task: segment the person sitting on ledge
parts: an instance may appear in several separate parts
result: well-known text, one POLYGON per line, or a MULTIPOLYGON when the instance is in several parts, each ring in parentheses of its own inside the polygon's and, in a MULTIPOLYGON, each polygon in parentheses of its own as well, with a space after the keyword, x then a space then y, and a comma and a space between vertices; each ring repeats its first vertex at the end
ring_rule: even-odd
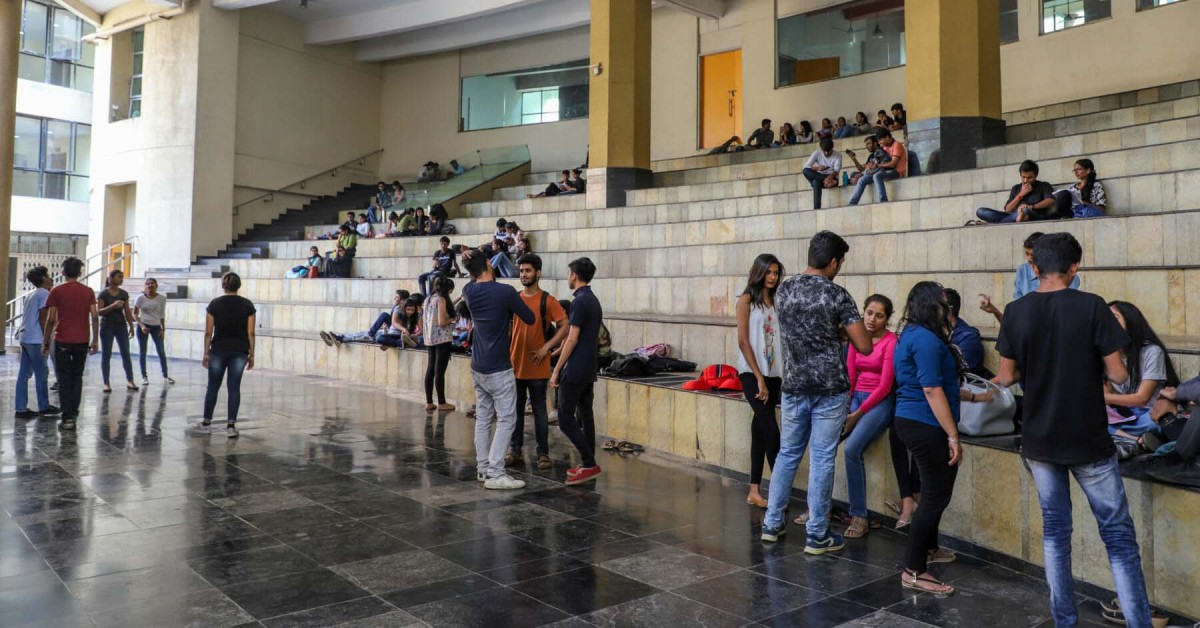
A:
MULTIPOLYGON (((348 211, 346 222, 343 222, 341 226, 346 226, 352 231, 356 229, 357 225, 356 215, 354 211, 348 211)), ((340 229, 336 229, 330 232, 323 233, 311 238, 311 239, 322 240, 333 240, 338 238, 340 234, 340 229)))
POLYGON ((339 238, 339 243, 336 249, 336 253, 327 253, 325 265, 326 267, 326 277, 331 278, 350 278, 351 272, 352 256, 348 254, 348 250, 341 244, 339 238))
POLYGON ((886 153, 887 157, 885 161, 879 163, 876 169, 869 176, 865 170, 857 183, 848 205, 857 205, 867 185, 873 182, 876 190, 876 202, 883 203, 888 202, 886 186, 886 181, 904 177, 908 175, 908 158, 907 151, 903 144, 895 140, 887 129, 878 129, 875 134, 879 144, 886 153))
POLYGON ((393 195, 385 182, 379 181, 377 184, 376 192, 372 200, 374 201, 371 205, 376 205, 381 208, 385 208, 390 207, 393 203, 393 195))
POLYGON ((413 220, 411 229, 405 234, 412 236, 425 235, 427 230, 429 221, 425 214, 424 207, 416 207, 413 212, 413 220))
POLYGON ((888 127, 890 131, 906 131, 906 112, 902 103, 896 103, 891 106, 892 124, 888 127))
POLYGON ((726 141, 710 150, 707 154, 711 155, 722 154, 730 152, 740 151, 745 148, 741 145, 740 137, 735 135, 731 137, 726 141))
POLYGON ((569 184, 575 191, 577 193, 586 193, 586 180, 582 178, 582 169, 573 169, 571 172, 571 176, 569 184))
POLYGON ((562 170, 560 174, 561 180, 554 183, 548 184, 543 192, 536 194, 527 194, 527 198, 535 198, 552 197, 564 194, 575 193, 575 189, 570 185, 570 171, 566 170, 562 170))
POLYGON ((792 145, 797 143, 796 136, 796 132, 794 127, 790 122, 786 122, 781 125, 779 133, 779 137, 778 141, 773 143, 773 147, 792 145))
POLYGON ((822 189, 838 187, 838 176, 842 165, 841 156, 835 153, 833 149, 833 140, 827 137, 820 140, 819 149, 813 152, 807 161, 802 173, 812 187, 814 202, 814 209, 821 209, 822 189))
POLYGON ((397 236, 409 236, 415 233, 416 224, 414 208, 406 208, 400 215, 396 228, 397 236))
POLYGON ((763 119, 759 128, 752 132, 745 145, 747 149, 754 148, 754 149, 767 148, 772 146, 774 139, 774 133, 771 128, 771 119, 763 119))
POLYGON ((430 206, 429 215, 429 221, 426 230, 427 235, 440 235, 446 232, 448 214, 443 205, 438 202, 430 206))
POLYGON ((839 116, 834 127, 833 136, 834 139, 842 139, 853 136, 855 133, 855 128, 847 124, 847 119, 843 116, 839 116))
POLYGON ((1164 415, 1177 410, 1174 401, 1160 397, 1163 387, 1177 387, 1180 381, 1172 363, 1168 358, 1167 349, 1137 306, 1125 301, 1112 301, 1107 304, 1130 340, 1121 350, 1121 356, 1130 377, 1121 384, 1106 382, 1104 401, 1109 407, 1109 433, 1132 439, 1151 434, 1152 450, 1163 442, 1159 421, 1164 415))
MULTIPOLYGON (((1013 301, 1017 300, 1030 293, 1037 291, 1040 284, 1040 280, 1032 265, 1033 257, 1033 250, 1036 243, 1044 234, 1040 232, 1035 232, 1026 237, 1023 243, 1023 248, 1026 261, 1017 268, 1014 282, 1013 301)), ((1002 322, 1003 314, 992 302, 991 297, 985 294, 980 294, 981 302, 980 309, 994 316, 998 323, 1002 322)), ((1078 289, 1081 281, 1076 273, 1069 284, 1069 289, 1078 289)))
POLYGON ((351 227, 343 224, 339 229, 339 234, 337 240, 337 247, 345 249, 346 254, 350 257, 356 256, 357 236, 356 231, 351 227))
POLYGON ((395 329, 398 334, 401 327, 403 312, 403 305, 410 296, 409 291, 401 289, 396 291, 393 300, 393 305, 390 311, 381 312, 367 331, 339 334, 327 331, 319 331, 320 338, 330 347, 348 342, 371 341, 378 342, 377 338, 380 334, 387 333, 391 329, 395 329))
POLYGON ((813 143, 815 141, 816 137, 811 124, 808 120, 801 120, 796 137, 796 143, 803 144, 813 143))
POLYGON ((1009 198, 1001 211, 988 208, 979 208, 975 214, 980 221, 996 224, 1050 219, 1056 217, 1054 189, 1049 183, 1038 180, 1039 168, 1036 162, 1025 159, 1018 168, 1021 182, 1012 187, 1009 198))
POLYGON ((1097 179, 1097 174, 1093 162, 1089 159, 1084 158, 1076 161, 1073 167, 1073 173, 1078 182, 1064 189, 1056 191, 1054 195, 1056 200, 1057 214, 1059 218, 1086 218, 1103 217, 1106 213, 1107 198, 1103 186, 1097 179))
POLYGON ((374 238, 374 232, 373 227, 366 213, 358 213, 357 222, 355 226, 355 230, 358 236, 364 238, 374 238))
POLYGON ((387 225, 385 231, 379 233, 375 236, 376 238, 397 237, 401 234, 399 230, 399 215, 393 211, 388 216, 387 225))
POLYGON ((313 245, 310 249, 310 254, 306 262, 306 267, 305 278, 320 278, 320 267, 322 263, 322 258, 317 247, 313 245))
POLYGON ((858 162, 856 153, 850 149, 846 149, 845 154, 850 157, 857 171, 846 180, 851 185, 857 185, 863 177, 869 175, 873 177, 878 168, 878 164, 888 160, 888 155, 879 144, 877 138, 871 134, 864 137, 864 143, 867 153, 867 158, 865 164, 858 162))
POLYGON ((368 222, 372 223, 383 222, 383 209, 378 202, 377 197, 373 196, 370 200, 370 204, 366 214, 368 222))
POLYGON ((447 173, 447 178, 464 174, 466 169, 460 165, 457 161, 452 159, 449 163, 449 170, 447 173))
POLYGON ((379 345, 380 350, 386 350, 393 347, 398 348, 416 348, 422 346, 421 327, 421 301, 410 297, 403 302, 399 325, 394 321, 386 333, 380 334, 376 340, 379 345))
POLYGON ((433 266, 431 271, 421 274, 418 278, 418 285, 421 294, 429 294, 429 286, 436 276, 455 277, 461 272, 456 259, 456 253, 450 246, 450 237, 442 236, 439 240, 439 248, 432 256, 433 266))
POLYGON ((391 186, 392 198, 392 205, 397 206, 401 205, 406 199, 406 191, 403 185, 398 181, 394 181, 391 186))
POLYGON ((491 266, 500 277, 505 278, 519 278, 519 270, 516 265, 506 251, 501 241, 497 239, 492 245, 483 247, 484 252, 487 253, 489 262, 491 266))
POLYGON ((821 128, 816 131, 818 141, 821 139, 828 138, 833 139, 834 135, 834 127, 832 121, 828 118, 823 118, 821 122, 821 128))
POLYGON ((960 317, 962 298, 958 291, 947 287, 944 292, 949 310, 948 317, 950 325, 950 340, 959 350, 970 373, 988 379, 992 378, 994 374, 984 366, 984 349, 979 330, 969 324, 960 317))
POLYGON ((885 110, 879 110, 877 113, 877 120, 875 123, 875 131, 884 130, 889 130, 894 124, 894 120, 889 116, 885 110))
POLYGON ((873 126, 865 113, 860 111, 856 113, 854 127, 857 133, 863 135, 868 134, 872 134, 874 130, 873 126))

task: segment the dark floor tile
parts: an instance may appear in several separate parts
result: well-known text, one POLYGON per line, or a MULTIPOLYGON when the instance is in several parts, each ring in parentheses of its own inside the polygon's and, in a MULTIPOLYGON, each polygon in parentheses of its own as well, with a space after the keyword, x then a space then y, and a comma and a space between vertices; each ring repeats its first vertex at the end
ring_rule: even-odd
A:
POLYGON ((609 543, 633 538, 627 534, 580 519, 573 519, 547 525, 512 531, 512 535, 559 552, 564 552, 592 547, 604 543, 609 543))
POLYGON ((350 563, 411 550, 413 546, 377 530, 365 529, 351 535, 339 534, 298 539, 284 538, 285 543, 315 560, 322 565, 327 566, 350 563))
POLYGON ((690 524, 680 527, 670 529, 647 535, 644 538, 667 545, 675 545, 709 536, 708 531, 696 525, 690 524))
POLYGON ((90 612, 102 611, 166 597, 175 596, 214 588, 184 563, 171 564, 71 581, 67 582, 67 586, 85 608, 90 612))
POLYGON ((675 591, 681 595, 746 619, 756 621, 784 613, 826 598, 825 594, 748 571, 740 571, 697 583, 675 591))
POLYGON ((547 525, 553 523, 573 519, 570 515, 557 512, 531 504, 523 503, 517 503, 510 505, 478 512, 466 513, 465 517, 500 532, 508 532, 547 525))
POLYGON ((187 561, 189 566, 214 586, 221 587, 237 583, 274 577, 319 568, 315 561, 284 545, 280 545, 247 552, 204 557, 187 561))
POLYGON ((568 552, 568 555, 591 564, 599 564, 609 560, 637 554, 662 548, 663 545, 644 537, 638 537, 599 544, 589 548, 568 552))
POLYGON ((745 620, 716 609, 668 592, 662 592, 613 606, 582 616, 583 620, 590 624, 607 628, 660 628, 664 626, 712 628, 732 628, 744 625, 745 620))
POLYGON ((696 554, 674 547, 664 547, 652 551, 603 562, 599 565, 606 569, 665 590, 671 590, 712 578, 738 571, 738 567, 696 554))
POLYGON ((923 595, 904 600, 886 608, 888 612, 933 625, 945 627, 1002 626, 1021 627, 1033 627, 1050 617, 1049 605, 1027 606, 1013 601, 963 588, 959 588, 952 596, 923 595))
POLYGON ((896 575, 896 572, 860 563, 831 556, 813 556, 801 553, 754 567, 753 571, 802 586, 818 590, 830 594, 838 594, 882 578, 896 575))
POLYGON ((1050 596, 1049 587, 1047 583, 996 565, 986 565, 973 569, 968 573, 963 573, 952 580, 942 572, 937 573, 956 587, 986 594, 995 597, 1009 600, 1017 604, 1037 608, 1050 609, 1050 596))
POLYGON ((253 622, 254 618, 218 590, 207 590, 179 596, 150 600, 136 604, 92 614, 93 621, 101 628, 127 628, 132 626, 181 627, 207 627, 220 628, 241 626, 253 622))
POLYGON ((401 494, 411 499, 436 507, 443 507, 487 498, 489 492, 479 484, 472 481, 449 485, 445 485, 402 491, 401 494))
MULTIPOLYGON (((275 618, 265 620, 261 623, 268 628, 320 628, 331 626, 345 627, 361 620, 386 620, 387 623, 379 623, 378 626, 405 626, 419 623, 419 620, 376 597, 368 597, 329 605, 275 618)), ((364 627, 371 624, 365 622, 357 625, 364 627)))
POLYGON ((61 541, 86 537, 95 538, 117 533, 137 530, 138 526, 119 514, 93 514, 89 516, 67 518, 28 524, 22 527, 30 541, 39 546, 61 541))
POLYGON ((368 596, 368 593, 336 574, 326 569, 319 569, 272 578, 242 583, 222 588, 223 592, 257 619, 263 619, 284 615, 368 596))
POLYGON ((356 585, 374 594, 383 594, 416 587, 468 575, 468 570, 445 559, 424 550, 412 550, 361 561, 339 565, 331 569, 356 585))
POLYGON ((511 627, 516 628, 540 626, 567 618, 565 613, 507 588, 496 588, 473 594, 427 604, 406 610, 434 628, 490 628, 511 627))
POLYGON ((502 587, 499 583, 479 575, 474 574, 428 584, 408 589, 397 590, 380 597, 397 607, 405 609, 430 603, 473 594, 490 589, 502 587))
POLYGON ((209 502, 195 495, 181 495, 179 496, 133 502, 114 504, 114 508, 140 528, 148 528, 186 524, 197 521, 212 523, 233 518, 233 516, 209 502))
POLYGON ((585 562, 571 558, 562 554, 555 554, 542 559, 510 565, 493 570, 483 572, 483 576, 504 584, 512 584, 553 574, 576 569, 587 566, 585 562))
POLYGON ((302 507, 247 515, 240 517, 260 530, 266 533, 274 535, 300 531, 306 531, 332 524, 351 521, 349 517, 320 505, 302 507))
POLYGON ((215 498, 210 500, 219 507, 238 516, 243 516, 282 510, 313 506, 315 502, 296 492, 280 487, 273 490, 234 496, 215 498))
POLYGON ((429 551, 475 572, 483 572, 518 563, 541 559, 551 555, 552 551, 545 548, 509 535, 498 535, 493 537, 459 542, 430 548, 429 551))
POLYGON ((884 529, 872 531, 866 538, 855 540, 847 540, 845 547, 842 551, 837 553, 838 557, 898 572, 903 569, 907 548, 908 536, 884 529))
POLYGON ((842 624, 839 628, 932 628, 929 624, 884 611, 877 611, 870 615, 842 624))
POLYGON ((514 589, 554 607, 575 615, 581 615, 657 593, 659 589, 596 566, 590 565, 582 568, 536 579, 513 585, 514 589))
POLYGON ((709 536, 677 544, 680 548, 741 567, 748 568, 771 560, 775 560, 803 552, 805 540, 802 535, 788 535, 776 543, 764 543, 760 541, 758 534, 744 534, 740 533, 709 536))
POLYGON ((409 466, 400 466, 381 472, 363 472, 351 474, 356 478, 391 490, 411 490, 451 484, 459 481, 453 478, 417 467, 409 466))
POLYGON ((825 628, 831 626, 836 626, 874 614, 876 609, 836 597, 830 597, 782 614, 761 621, 760 624, 779 628, 825 628))
POLYGON ((905 588, 901 584, 899 572, 890 577, 885 577, 838 594, 842 598, 877 609, 885 609, 898 603, 924 594, 914 590, 905 588))
MULTIPOLYGON (((341 482, 330 484, 320 484, 296 487, 291 490, 317 503, 325 504, 334 501, 340 501, 377 498, 383 496, 393 496, 393 493, 377 485, 364 481, 357 481, 353 482, 341 482)), ((358 476, 353 476, 358 480, 358 476)))
POLYGON ((407 498, 383 491, 381 495, 368 499, 347 500, 326 502, 325 506, 350 517, 357 519, 386 516, 388 520, 394 523, 401 523, 420 519, 438 512, 435 507, 407 498))
POLYGON ((425 628, 426 624, 405 611, 399 610, 394 610, 388 613, 337 624, 337 628, 425 628))
POLYGON ((388 526, 379 528, 384 532, 401 539, 418 547, 426 548, 449 543, 481 538, 494 535, 496 531, 484 525, 444 512, 435 510, 424 518, 395 525, 388 521, 388 526))
POLYGON ((604 513, 588 518, 589 521, 636 536, 644 536, 682 527, 691 523, 691 519, 667 512, 650 508, 634 508, 617 512, 604 513))
POLYGON ((58 626, 73 625, 86 618, 85 610, 51 571, 46 570, 42 572, 11 577, 0 580, 0 623, 6 626, 58 626))
POLYGON ((520 501, 541 506, 545 508, 576 517, 589 517, 616 510, 615 508, 606 506, 604 496, 584 489, 565 488, 541 491, 524 494, 518 497, 520 501))

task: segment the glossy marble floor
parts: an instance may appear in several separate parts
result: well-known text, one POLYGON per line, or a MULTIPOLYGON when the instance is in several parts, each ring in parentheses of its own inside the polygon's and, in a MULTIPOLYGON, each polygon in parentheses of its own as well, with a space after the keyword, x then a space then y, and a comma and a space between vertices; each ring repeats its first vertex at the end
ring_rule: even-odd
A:
MULTIPOLYGON (((566 443, 552 427, 553 470, 524 469, 525 491, 487 492, 474 481, 472 420, 459 412, 430 417, 412 399, 377 389, 273 372, 250 372, 244 383, 241 439, 194 435, 185 428, 201 412, 204 373, 196 363, 173 363, 178 384, 165 388, 156 378, 138 393, 101 394, 96 359, 91 360, 78 434, 60 435, 51 420, 25 422, 11 418, 16 357, 0 357, 0 409, 0 626, 521 626, 738 626, 756 623, 781 626, 1050 626, 1045 583, 966 556, 936 572, 960 588, 957 595, 943 599, 901 589, 897 575, 905 537, 878 530, 834 558, 803 555, 801 533, 774 547, 757 541, 762 512, 744 504, 745 486, 712 473, 645 455, 635 459, 601 454, 605 474, 593 489, 563 486, 568 461, 566 443)), ((1083 620, 1100 625, 1097 603, 1084 600, 1083 620)))

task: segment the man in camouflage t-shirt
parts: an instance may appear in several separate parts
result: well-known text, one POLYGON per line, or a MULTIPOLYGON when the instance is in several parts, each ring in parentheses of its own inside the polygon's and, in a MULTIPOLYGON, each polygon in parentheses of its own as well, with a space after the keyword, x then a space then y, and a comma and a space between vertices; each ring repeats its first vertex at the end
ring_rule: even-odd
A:
POLYGON ((828 517, 833 484, 836 452, 848 408, 849 382, 843 356, 842 329, 856 349, 865 356, 872 352, 872 343, 853 298, 845 289, 832 281, 841 269, 850 246, 839 235, 824 230, 812 237, 809 247, 807 271, 780 284, 775 300, 783 346, 783 381, 781 447, 773 468, 768 510, 763 524, 762 541, 775 542, 786 533, 785 511, 796 472, 811 438, 812 454, 810 461, 806 554, 821 554, 843 549, 842 537, 828 531, 828 517))

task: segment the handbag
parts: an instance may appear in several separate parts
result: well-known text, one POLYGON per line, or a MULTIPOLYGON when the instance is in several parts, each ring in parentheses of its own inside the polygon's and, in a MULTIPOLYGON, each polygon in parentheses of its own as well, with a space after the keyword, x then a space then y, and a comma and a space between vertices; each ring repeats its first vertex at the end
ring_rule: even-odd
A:
POLYGON ((992 436, 1013 433, 1013 420, 1016 410, 1016 399, 1010 389, 1001 387, 976 375, 966 373, 963 388, 974 394, 983 394, 991 390, 997 391, 990 402, 973 402, 965 401, 961 402, 959 432, 971 436, 992 436))

